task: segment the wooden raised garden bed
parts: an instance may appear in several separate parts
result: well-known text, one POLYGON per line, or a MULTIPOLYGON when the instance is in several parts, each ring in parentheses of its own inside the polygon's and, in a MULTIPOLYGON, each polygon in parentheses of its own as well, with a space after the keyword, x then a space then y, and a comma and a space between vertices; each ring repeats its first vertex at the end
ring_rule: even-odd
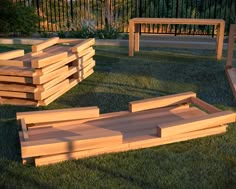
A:
POLYGON ((20 138, 21 152, 23 163, 35 163, 36 166, 51 164, 67 160, 80 158, 107 153, 124 151, 160 145, 213 135, 226 132, 227 123, 235 122, 236 114, 230 111, 222 111, 215 107, 197 98, 195 93, 191 92, 185 93, 136 101, 129 103, 129 111, 125 111, 102 114, 99 114, 99 107, 90 107, 42 111, 17 113, 17 120, 20 122, 22 129, 19 133, 20 138), (190 107, 190 104, 194 104, 198 107, 190 107))
POLYGON ((3 53, 0 53, 0 103, 3 104, 24 105, 41 106, 45 106, 52 102, 94 72, 93 68, 95 64, 93 57, 95 55, 95 51, 92 46, 95 44, 95 39, 79 40, 74 43, 60 44, 63 41, 56 37, 36 45, 33 45, 31 53, 24 54, 24 50, 16 50, 3 53))

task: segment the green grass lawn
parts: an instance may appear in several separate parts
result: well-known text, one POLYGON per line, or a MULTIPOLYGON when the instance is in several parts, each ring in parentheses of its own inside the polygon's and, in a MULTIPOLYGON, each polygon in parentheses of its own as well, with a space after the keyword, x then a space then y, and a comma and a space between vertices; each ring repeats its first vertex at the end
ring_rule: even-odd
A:
MULTIPOLYGON (((213 50, 161 49, 143 49, 133 57, 127 57, 128 51, 126 47, 110 47, 98 46, 96 50, 96 64, 95 73, 61 97, 47 107, 35 108, 0 105, 0 188, 110 188, 189 188, 236 188, 236 125, 230 125, 226 134, 167 145, 121 153, 110 154, 78 160, 74 160, 43 167, 23 166, 20 161, 20 148, 18 134, 19 127, 16 123, 15 118, 16 112, 43 109, 53 109, 96 105, 100 107, 101 113, 124 110, 128 110, 128 102, 135 100, 190 91, 196 92, 201 99, 222 109, 236 111, 236 105, 224 71, 225 57, 225 51, 223 61, 217 61, 213 50)), ((21 48, 29 51, 29 46, 13 46, 0 46, 0 52, 21 48)))

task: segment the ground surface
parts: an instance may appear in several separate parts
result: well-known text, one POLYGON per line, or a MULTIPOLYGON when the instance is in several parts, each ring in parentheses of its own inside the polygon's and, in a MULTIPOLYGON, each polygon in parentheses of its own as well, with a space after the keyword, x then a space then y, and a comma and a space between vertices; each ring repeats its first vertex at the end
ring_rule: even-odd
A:
MULTIPOLYGON (((15 121, 15 112, 43 109, 52 109, 96 105, 100 107, 102 113, 127 109, 128 102, 139 99, 189 91, 197 92, 199 98, 224 110, 236 110, 236 105, 224 72, 225 54, 222 61, 216 61, 213 50, 159 49, 143 49, 133 57, 127 57, 128 48, 96 46, 96 68, 94 74, 61 97, 46 108, 31 108, 1 105, 0 110, 0 188, 127 188, 236 188, 236 124, 230 126, 226 134, 180 143, 121 153, 105 155, 79 160, 75 160, 44 167, 36 168, 32 166, 23 166, 20 162, 20 149, 18 135, 18 127, 15 121)), ((0 46, 0 52, 22 47, 18 46, 0 46)), ((30 46, 23 46, 28 51, 30 46)))

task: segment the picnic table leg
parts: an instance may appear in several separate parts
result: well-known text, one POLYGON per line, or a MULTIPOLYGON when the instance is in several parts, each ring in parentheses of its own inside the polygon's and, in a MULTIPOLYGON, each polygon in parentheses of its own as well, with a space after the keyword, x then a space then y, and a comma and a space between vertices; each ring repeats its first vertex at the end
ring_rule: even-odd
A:
POLYGON ((222 57, 223 46, 224 36, 224 32, 225 22, 222 22, 218 27, 219 29, 217 31, 217 42, 216 46, 217 50, 217 58, 219 61, 222 57))
POLYGON ((134 56, 134 22, 133 21, 129 21, 129 56, 134 56))
POLYGON ((231 68, 232 66, 233 57, 234 43, 234 36, 236 33, 236 24, 231 24, 230 27, 229 37, 228 42, 228 46, 227 57, 226 64, 226 68, 231 68))
POLYGON ((140 47, 140 35, 139 37, 140 28, 139 24, 136 24, 135 27, 135 37, 134 35, 135 39, 135 45, 134 43, 135 47, 135 52, 138 52, 140 47))

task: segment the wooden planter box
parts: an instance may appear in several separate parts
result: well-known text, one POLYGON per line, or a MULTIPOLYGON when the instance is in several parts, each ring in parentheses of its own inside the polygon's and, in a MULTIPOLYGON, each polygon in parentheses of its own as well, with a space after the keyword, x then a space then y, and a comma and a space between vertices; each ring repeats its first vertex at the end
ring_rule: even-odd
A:
POLYGON ((236 114, 230 111, 222 111, 211 105, 197 98, 195 93, 188 92, 180 94, 130 102, 129 111, 116 112, 103 114, 99 114, 99 109, 96 107, 91 107, 67 109, 17 113, 17 119, 20 123, 23 130, 19 132, 21 148, 21 152, 23 163, 33 163, 37 166, 50 164, 72 159, 76 159, 91 156, 107 153, 124 151, 160 145, 213 135, 226 132, 227 123, 235 122, 236 114), (190 103, 202 108, 190 107, 190 103))
POLYGON ((92 47, 95 43, 95 39, 80 40, 62 45, 58 44, 64 41, 56 37, 36 45, 33 45, 31 53, 24 54, 24 50, 18 50, 2 53, 0 53, 0 103, 3 104, 24 105, 45 106, 52 102, 94 72, 93 69, 95 62, 93 58, 95 51, 92 47))

